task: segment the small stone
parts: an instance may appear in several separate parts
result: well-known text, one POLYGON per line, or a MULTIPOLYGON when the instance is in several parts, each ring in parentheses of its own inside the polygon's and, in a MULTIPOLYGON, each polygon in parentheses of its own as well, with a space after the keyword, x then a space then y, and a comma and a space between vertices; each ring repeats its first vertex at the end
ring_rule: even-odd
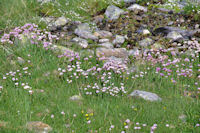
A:
POLYGON ((100 46, 107 48, 112 48, 110 49, 114 48, 113 44, 109 42, 104 42, 106 43, 97 44, 100 46))
POLYGON ((88 24, 84 23, 86 24, 81 24, 76 28, 74 33, 80 37, 85 39, 89 39, 96 40, 99 38, 94 35, 93 34, 91 29, 88 24))
POLYGON ((17 62, 21 65, 25 63, 25 60, 23 58, 19 57, 17 57, 17 62))
POLYGON ((113 44, 123 44, 125 41, 125 37, 120 35, 116 35, 115 39, 113 40, 113 44))
POLYGON ((164 49, 165 47, 159 43, 157 42, 152 45, 152 49, 155 50, 164 49))
POLYGON ((59 17, 55 22, 55 26, 58 27, 60 27, 66 25, 68 23, 68 19, 67 19, 64 17, 59 17))
POLYGON ((102 38, 109 38, 113 36, 111 32, 103 30, 99 30, 101 31, 97 31, 93 34, 97 37, 102 38))
POLYGON ((6 128, 6 127, 8 124, 8 122, 0 121, 0 130, 2 128, 6 128))
POLYGON ((147 12, 147 8, 139 5, 138 4, 135 4, 131 5, 129 8, 128 6, 128 10, 134 11, 138 11, 139 10, 140 11, 147 12))
POLYGON ((72 43, 73 42, 79 43, 77 44, 83 48, 87 48, 88 47, 88 43, 87 40, 77 37, 76 37, 72 39, 72 43))
POLYGON ((78 101, 83 100, 82 96, 80 95, 75 95, 69 98, 69 99, 73 101, 78 101))
POLYGON ((161 101, 162 99, 156 94, 149 92, 137 90, 135 90, 128 96, 136 97, 140 97, 144 99, 144 100, 153 101, 161 101))
POLYGON ((149 35, 150 33, 151 32, 147 29, 144 29, 142 32, 143 35, 149 35))
POLYGON ((172 39, 174 41, 178 41, 183 39, 183 37, 180 33, 173 31, 169 33, 168 32, 167 38, 172 39))
POLYGON ((146 47, 154 43, 154 42, 151 38, 148 38, 144 39, 140 41, 139 42, 139 46, 144 47, 146 47))
POLYGON ((67 52, 65 51, 69 51, 73 53, 75 52, 73 51, 72 50, 68 48, 63 46, 53 45, 52 44, 51 51, 52 49, 54 53, 57 54, 64 54, 67 52))
POLYGON ((171 20, 169 23, 168 21, 168 26, 170 26, 174 24, 173 20, 172 22, 171 20))
POLYGON ((102 43, 109 42, 109 39, 99 39, 99 43, 102 43))
POLYGON ((129 51, 129 56, 139 56, 140 52, 140 51, 136 48, 133 49, 129 51))
POLYGON ((195 29, 199 29, 200 25, 199 27, 199 24, 196 24, 195 27, 195 29))
POLYGON ((99 57, 103 57, 101 56, 105 57, 109 57, 113 56, 119 58, 127 58, 128 57, 128 53, 126 49, 124 48, 116 48, 112 49, 104 48, 97 48, 96 51, 96 55, 99 57))
POLYGON ((47 133, 52 131, 52 127, 49 126, 49 125, 39 121, 30 121, 32 122, 28 122, 26 125, 27 129, 32 132, 41 133, 47 133))
POLYGON ((182 114, 179 116, 179 118, 180 120, 185 123, 186 121, 186 117, 187 119, 186 115, 182 114))
POLYGON ((103 15, 100 15, 96 16, 93 18, 95 23, 101 23, 103 21, 104 17, 103 15))
POLYGON ((124 11, 125 10, 120 9, 120 8, 113 5, 109 5, 111 6, 108 6, 106 11, 105 14, 108 19, 112 21, 113 20, 115 20, 119 18, 122 13, 123 15, 124 11))

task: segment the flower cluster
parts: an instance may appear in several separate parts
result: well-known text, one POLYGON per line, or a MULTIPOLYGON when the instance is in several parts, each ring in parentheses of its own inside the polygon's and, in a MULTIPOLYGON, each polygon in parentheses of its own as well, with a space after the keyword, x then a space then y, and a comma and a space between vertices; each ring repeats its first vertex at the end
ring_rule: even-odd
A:
POLYGON ((30 40, 31 43, 34 44, 42 43, 44 48, 46 48, 54 42, 54 40, 59 40, 59 37, 56 35, 52 35, 51 32, 49 32, 45 30, 39 30, 37 25, 35 24, 25 24, 25 25, 21 27, 17 27, 7 34, 4 34, 1 39, 1 43, 5 44, 6 43, 10 44, 14 44, 17 39, 22 41, 23 42, 30 40))

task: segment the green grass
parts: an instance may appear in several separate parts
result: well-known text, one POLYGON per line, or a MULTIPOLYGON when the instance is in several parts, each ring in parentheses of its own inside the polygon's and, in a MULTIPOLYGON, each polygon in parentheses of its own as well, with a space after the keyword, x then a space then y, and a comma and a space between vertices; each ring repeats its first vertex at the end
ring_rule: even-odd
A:
MULTIPOLYGON (((124 130, 124 123, 127 118, 131 120, 130 128, 125 131, 130 132, 134 132, 134 128, 136 122, 147 124, 147 127, 141 129, 136 132, 149 132, 152 125, 156 123, 158 127, 157 131, 162 133, 167 132, 192 132, 196 133, 199 132, 199 128, 194 125, 199 122, 199 109, 199 98, 192 98, 183 95, 184 85, 191 85, 191 91, 195 91, 197 87, 193 84, 199 79, 193 78, 186 78, 176 79, 178 83, 174 84, 169 80, 161 77, 155 74, 155 66, 147 65, 140 65, 139 71, 146 71, 148 75, 135 79, 130 79, 133 75, 138 74, 137 72, 120 79, 118 74, 112 73, 111 81, 116 84, 123 82, 127 91, 129 93, 136 89, 149 91, 157 94, 164 100, 161 102, 150 102, 126 96, 112 97, 108 95, 90 96, 84 94, 80 88, 83 88, 87 85, 91 85, 100 81, 94 80, 95 77, 91 75, 86 79, 82 76, 78 79, 72 78, 73 82, 69 85, 66 80, 73 73, 67 73, 62 76, 58 76, 58 68, 65 68, 74 62, 66 62, 65 59, 56 57, 50 50, 45 50, 39 46, 26 44, 28 46, 15 46, 10 48, 14 50, 13 58, 9 58, 6 52, 0 49, 0 85, 4 86, 3 90, 0 94, 0 121, 8 122, 7 126, 3 128, 0 127, 0 131, 5 133, 18 132, 18 133, 27 132, 25 126, 27 121, 42 121, 53 127, 53 132, 57 133, 62 132, 71 132, 73 131, 83 133, 88 132, 89 130, 101 132, 109 132, 110 125, 115 125, 115 128, 110 132, 118 132, 124 130), (18 76, 18 83, 28 83, 33 89, 34 93, 31 95, 19 85, 19 87, 15 87, 14 83, 11 79, 11 76, 7 76, 6 81, 1 78, 10 71, 15 72, 18 70, 22 71, 23 67, 30 67, 27 71, 31 73, 30 76, 23 74, 22 78, 18 76), (80 93, 83 95, 83 100, 79 102, 69 100, 70 97, 80 93), (87 124, 85 113, 93 112, 93 116, 90 116, 91 124, 87 124), (17 57, 21 57, 25 59, 26 63, 21 65, 17 62, 17 57), (182 114, 186 115, 186 122, 184 122, 178 118, 182 114), (66 112, 64 116, 60 113, 63 111, 66 112), (38 90, 44 90, 43 93, 36 91, 38 90), (77 114, 77 117, 73 118, 73 114, 77 114), (66 124, 70 124, 70 127, 66 128, 66 124), (165 126, 165 124, 169 124, 170 128, 165 126), (52 113, 56 117, 51 118, 52 113), (48 72, 49 76, 45 76, 48 72), (27 62, 30 59, 31 63, 27 62), (29 53, 31 56, 27 56, 29 53)), ((87 69, 97 64, 95 57, 91 58, 88 62, 83 61, 83 57, 81 57, 83 68, 87 69)), ((193 62, 193 66, 195 66, 199 63, 198 58, 193 62)), ((197 66, 192 69, 197 72, 197 66)), ((100 67, 102 64, 100 61, 99 63, 100 67)))
MULTIPOLYGON (((110 85, 113 83, 119 87, 120 83, 124 83, 124 87, 127 92, 124 96, 113 97, 107 94, 91 95, 86 95, 83 89, 88 85, 93 85, 96 83, 101 86, 103 83, 97 78, 102 76, 105 71, 92 75, 90 74, 87 79, 83 76, 79 76, 79 80, 72 76, 76 69, 61 76, 59 74, 58 68, 67 69, 68 65, 76 65, 77 60, 71 62, 64 58, 59 58, 50 50, 46 50, 39 45, 31 45, 27 42, 21 46, 20 41, 18 45, 1 45, 0 50, 0 86, 3 86, 3 90, 0 93, 0 133, 24 133, 28 132, 25 126, 28 121, 41 121, 50 125, 53 129, 53 133, 75 132, 80 133, 93 132, 97 131, 100 133, 114 132, 112 133, 120 132, 124 130, 128 133, 139 132, 150 132, 150 129, 153 124, 159 124, 155 132, 164 133, 172 132, 173 133, 196 133, 200 132, 200 128, 195 126, 200 120, 199 92, 197 89, 200 85, 195 85, 195 81, 199 83, 198 75, 199 69, 199 59, 184 55, 176 58, 183 58, 195 59, 190 64, 182 61, 177 64, 185 69, 192 65, 193 77, 182 77, 178 78, 175 71, 169 78, 162 77, 155 73, 157 67, 162 67, 161 62, 153 66, 151 62, 145 61, 145 64, 140 63, 143 61, 130 58, 132 63, 133 62, 139 70, 129 75, 125 74, 117 74, 111 71, 110 85), (162 98, 162 102, 150 102, 139 98, 127 97, 135 89, 140 90, 144 90, 158 94, 162 98), (14 76, 18 78, 19 87, 15 86, 15 82, 12 80, 12 76, 6 76, 6 73, 15 72, 19 69, 23 76, 14 76), (32 95, 20 85, 25 82, 32 87, 33 93, 32 95), (72 101, 68 99, 72 96, 82 94, 83 100, 78 101, 72 101), (142 77, 132 79, 132 76, 140 75, 140 72, 148 72, 142 77), (138 121, 143 129, 139 130, 133 130, 138 121), (124 128, 126 119, 130 119, 129 129, 124 128), (17 57, 23 58, 26 62, 22 64, 17 61, 17 57), (179 117, 183 113, 186 117, 185 121, 180 120, 179 117), (197 97, 191 97, 190 94, 184 95, 186 90, 197 97), (26 71, 32 75, 25 74, 23 68, 30 68, 26 71), (176 84, 171 82, 171 76, 176 80, 176 84), (1 122, 7 122, 6 126, 1 126, 1 122), (70 85, 66 80, 69 79, 73 81, 70 85), (3 47, 10 49, 8 54, 3 47), (109 131, 111 125, 116 127, 109 131), (141 124, 147 124, 147 127, 142 127, 141 124), (86 124, 88 120, 92 120, 90 124, 86 124), (4 75, 8 79, 3 79, 4 75), (167 123, 171 127, 166 127, 167 123), (60 114, 64 111, 65 115, 60 114), (76 117, 72 116, 76 113, 76 117), (89 113, 89 117, 85 116, 89 113), (54 118, 50 117, 54 114, 54 118), (185 67, 180 64, 185 64, 185 67), (39 91, 44 90, 44 92, 39 91)), ((65 5, 65 0, 59 0, 60 5, 45 4, 41 6, 34 0, 0 0, 0 29, 8 30, 16 26, 21 26, 26 23, 35 23, 41 26, 44 24, 38 22, 42 15, 48 16, 51 15, 58 17, 63 15, 72 19, 78 19, 88 21, 94 13, 107 7, 112 2, 108 0, 99 0, 95 1, 91 0, 73 0, 69 1, 69 5, 65 5), (73 11, 81 16, 81 18, 67 13, 73 11), (85 2, 88 2, 87 6, 83 6, 85 2), (78 5, 81 5, 85 8, 81 9, 78 5)), ((86 70, 97 65, 102 68, 103 62, 96 60, 95 55, 87 61, 83 59, 88 56, 87 50, 80 58, 81 67, 86 70)), ((167 67, 174 71, 178 69, 172 65, 167 67)), ((170 59, 174 59, 169 55, 170 59)), ((116 5, 117 3, 113 0, 116 5)))

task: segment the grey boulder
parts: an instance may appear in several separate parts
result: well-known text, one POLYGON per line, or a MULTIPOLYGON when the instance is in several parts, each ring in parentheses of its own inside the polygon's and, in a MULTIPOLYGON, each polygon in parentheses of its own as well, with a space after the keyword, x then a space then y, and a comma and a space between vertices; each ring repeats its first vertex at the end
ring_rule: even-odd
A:
POLYGON ((136 97, 140 97, 144 99, 144 100, 151 101, 161 101, 162 100, 157 94, 149 92, 137 90, 135 90, 128 96, 136 97))

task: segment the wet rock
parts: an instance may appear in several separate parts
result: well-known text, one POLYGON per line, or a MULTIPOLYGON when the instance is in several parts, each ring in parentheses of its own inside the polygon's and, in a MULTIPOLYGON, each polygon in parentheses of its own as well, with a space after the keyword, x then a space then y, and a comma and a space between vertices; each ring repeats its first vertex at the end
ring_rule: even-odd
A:
POLYGON ((113 36, 111 32, 103 30, 98 30, 100 31, 97 31, 93 34, 97 37, 102 38, 109 38, 113 36))
POLYGON ((99 43, 102 43, 109 42, 109 39, 99 39, 99 43))
POLYGON ((114 48, 113 44, 109 42, 104 42, 106 43, 97 44, 100 46, 107 48, 112 48, 110 49, 114 48))
POLYGON ((39 121, 30 121, 32 122, 28 122, 26 125, 27 129, 32 132, 39 133, 47 133, 52 131, 52 127, 49 126, 49 125, 39 121))
POLYGON ((59 17, 55 22, 55 26, 58 27, 59 27, 63 26, 67 24, 69 20, 67 18, 63 17, 59 17))
POLYGON ((154 41, 150 38, 146 38, 140 41, 139 42, 139 46, 143 47, 147 47, 154 43, 154 41))
POLYGON ((178 41, 183 40, 183 36, 179 33, 175 31, 171 31, 173 32, 169 32, 167 35, 167 38, 172 40, 173 41, 178 41))
POLYGON ((161 101, 162 100, 157 94, 149 92, 137 90, 135 90, 128 96, 136 97, 140 97, 144 99, 144 100, 153 101, 161 101))
POLYGON ((119 18, 122 13, 123 15, 124 11, 125 10, 120 9, 120 8, 113 5, 109 5, 111 6, 108 6, 106 11, 105 14, 109 21, 110 20, 115 20, 119 18))
POLYGON ((128 6, 128 10, 135 11, 140 11, 147 12, 147 8, 139 5, 138 4, 135 4, 131 5, 129 8, 128 6))
POLYGON ((125 37, 120 35, 116 35, 115 39, 113 40, 113 44, 123 44, 125 41, 125 37))
POLYGON ((88 47, 88 43, 87 40, 77 37, 74 38, 70 41, 74 42, 78 43, 77 44, 83 48, 87 48, 88 47))
POLYGON ((69 99, 73 101, 78 101, 83 100, 82 96, 80 95, 75 95, 69 98, 69 99))
POLYGON ((113 56, 119 58, 127 58, 128 57, 128 53, 126 49, 124 48, 116 48, 112 49, 108 48, 97 48, 96 53, 97 56, 100 57, 109 57, 113 56))
POLYGON ((99 38, 94 35, 93 34, 91 29, 88 24, 84 23, 86 24, 81 24, 76 28, 74 33, 80 37, 85 39, 89 39, 96 40, 99 38))

